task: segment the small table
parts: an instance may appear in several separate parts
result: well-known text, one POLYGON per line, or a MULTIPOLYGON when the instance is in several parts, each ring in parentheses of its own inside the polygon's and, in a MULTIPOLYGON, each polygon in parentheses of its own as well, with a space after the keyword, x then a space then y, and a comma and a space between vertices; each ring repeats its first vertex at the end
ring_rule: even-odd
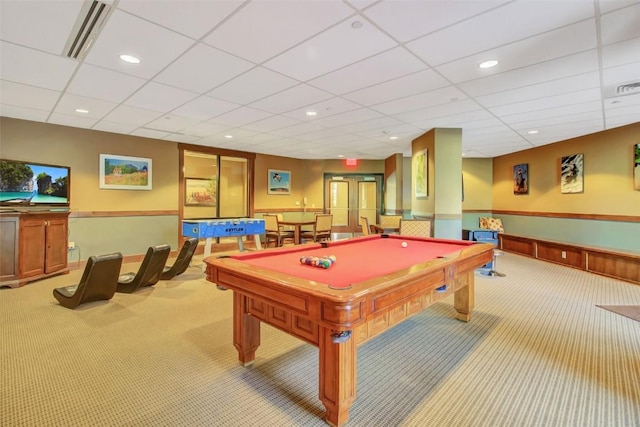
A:
POLYGON ((233 290, 233 343, 237 350, 239 361, 246 366, 253 364, 260 341, 260 323, 266 323, 319 348, 319 397, 326 409, 325 421, 334 426, 342 426, 348 421, 350 408, 356 397, 356 370, 357 346, 443 298, 453 294, 457 320, 469 321, 474 304, 474 270, 492 259, 492 246, 468 241, 379 234, 349 239, 249 252, 222 258, 205 258, 207 279, 219 288, 233 290), (328 269, 300 264, 300 257, 336 255, 336 262, 328 269))
POLYGON ((302 226, 309 225, 314 225, 316 221, 279 221, 279 225, 286 225, 294 227, 294 244, 298 245, 301 244, 301 240, 302 226))

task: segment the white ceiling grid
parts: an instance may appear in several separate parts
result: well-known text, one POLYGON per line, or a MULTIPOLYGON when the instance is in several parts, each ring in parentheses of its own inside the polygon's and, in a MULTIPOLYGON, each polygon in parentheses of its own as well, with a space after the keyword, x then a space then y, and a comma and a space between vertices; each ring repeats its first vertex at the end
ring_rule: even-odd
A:
POLYGON ((411 154, 411 140, 435 127, 462 127, 463 154, 469 157, 493 157, 640 121, 640 85, 625 96, 615 93, 618 85, 640 82, 640 1, 612 0, 501 1, 252 0, 245 1, 195 0, 104 0, 111 8, 104 25, 85 57, 77 61, 62 54, 84 2, 80 0, 0 0, 0 115, 29 120, 174 141, 304 159, 350 157, 381 160, 395 153, 411 154), (139 56, 141 64, 128 64, 117 58, 124 53, 139 56), (495 68, 480 69, 478 65, 489 58, 500 61, 495 68))

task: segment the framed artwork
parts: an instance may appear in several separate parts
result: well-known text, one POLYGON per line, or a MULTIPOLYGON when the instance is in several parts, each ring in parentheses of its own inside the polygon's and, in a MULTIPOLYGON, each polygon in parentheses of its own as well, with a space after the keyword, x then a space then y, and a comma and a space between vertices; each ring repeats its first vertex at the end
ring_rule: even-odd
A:
POLYGON ((100 183, 100 188, 107 189, 142 190, 152 190, 152 160, 148 158, 143 158, 105 154, 100 154, 100 172, 99 177, 100 183))
POLYGON ((584 189, 584 158, 583 154, 575 154, 563 157, 562 156, 561 165, 561 169, 560 173, 561 177, 561 194, 583 193, 584 189))
POLYGON ((428 150, 426 149, 417 153, 414 159, 414 168, 415 172, 414 181, 414 189, 416 198, 421 197, 427 197, 428 193, 428 177, 427 172, 428 150))
POLYGON ((185 205, 190 206, 216 206, 217 198, 217 185, 216 178, 209 179, 197 178, 185 178, 185 205))
POLYGON ((513 167, 513 192, 515 195, 522 194, 528 194, 529 192, 528 164, 518 164, 513 167))
POLYGON ((635 144, 634 149, 635 153, 634 158, 634 189, 640 191, 640 144, 635 144))
POLYGON ((283 195, 287 195, 291 194, 291 172, 282 170, 268 169, 268 194, 283 195))

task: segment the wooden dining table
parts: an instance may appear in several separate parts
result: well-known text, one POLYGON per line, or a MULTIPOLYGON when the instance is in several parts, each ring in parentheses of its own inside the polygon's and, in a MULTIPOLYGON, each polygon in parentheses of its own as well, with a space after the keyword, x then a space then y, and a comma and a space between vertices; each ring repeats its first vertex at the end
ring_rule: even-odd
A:
POLYGON ((278 221, 279 225, 285 225, 293 227, 294 235, 294 244, 297 245, 301 244, 301 240, 302 228, 303 226, 314 225, 316 220, 308 221, 292 221, 288 220, 286 221, 278 221))

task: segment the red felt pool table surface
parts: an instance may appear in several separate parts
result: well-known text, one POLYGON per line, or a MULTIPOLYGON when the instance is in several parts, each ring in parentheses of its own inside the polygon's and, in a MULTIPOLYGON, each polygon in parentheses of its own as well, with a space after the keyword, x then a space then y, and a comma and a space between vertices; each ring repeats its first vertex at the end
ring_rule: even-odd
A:
POLYGON ((231 257, 249 265, 308 280, 329 285, 333 288, 347 288, 352 284, 379 277, 437 258, 450 256, 474 244, 474 242, 440 239, 428 239, 394 235, 374 235, 323 244, 317 244, 287 247, 276 250, 237 254, 231 257), (336 262, 327 269, 300 263, 300 258, 307 256, 323 257, 330 255, 336 256, 336 262), (407 242, 407 247, 401 247, 403 242, 407 242))

